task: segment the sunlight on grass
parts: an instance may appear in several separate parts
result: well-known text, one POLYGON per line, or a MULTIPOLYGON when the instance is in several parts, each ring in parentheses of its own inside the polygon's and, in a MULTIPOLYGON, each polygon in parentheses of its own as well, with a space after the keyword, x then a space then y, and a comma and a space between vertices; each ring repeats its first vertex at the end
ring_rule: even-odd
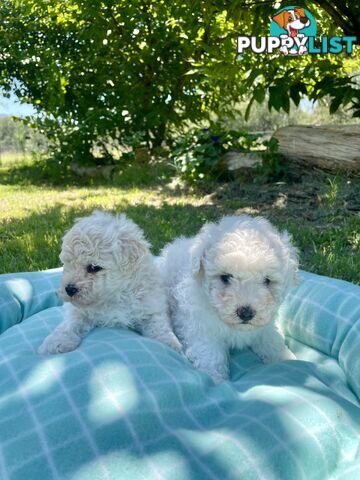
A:
POLYGON ((31 164, 32 162, 32 158, 30 154, 24 153, 23 154, 18 152, 1 152, 0 150, 0 167, 5 167, 14 165, 27 164, 31 164))

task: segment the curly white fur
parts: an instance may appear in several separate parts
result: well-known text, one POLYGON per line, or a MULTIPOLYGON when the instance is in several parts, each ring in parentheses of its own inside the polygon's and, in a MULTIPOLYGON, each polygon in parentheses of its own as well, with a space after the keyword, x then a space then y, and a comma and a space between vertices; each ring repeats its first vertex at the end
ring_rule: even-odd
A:
POLYGON ((171 329, 169 319, 165 291, 154 263, 154 259, 149 250, 149 245, 139 227, 124 215, 115 216, 101 211, 95 211, 90 216, 78 219, 73 227, 64 236, 60 258, 64 265, 63 274, 59 294, 66 303, 63 322, 45 339, 38 350, 40 354, 68 352, 75 349, 80 343, 82 338, 93 328, 99 326, 120 326, 134 329, 149 337, 157 339, 177 350, 181 351, 181 345, 171 329), (69 285, 77 290, 75 294, 69 290, 69 285))
POLYGON ((164 248, 158 262, 158 266, 166 286, 174 330, 183 345, 187 356, 197 369, 207 372, 217 384, 228 378, 228 353, 231 348, 243 349, 251 348, 263 362, 273 362, 296 358, 285 345, 284 338, 275 323, 276 313, 285 296, 297 278, 298 263, 296 250, 291 244, 290 238, 287 232, 281 233, 265 219, 244 215, 223 218, 218 224, 206 224, 194 238, 179 238, 164 248))

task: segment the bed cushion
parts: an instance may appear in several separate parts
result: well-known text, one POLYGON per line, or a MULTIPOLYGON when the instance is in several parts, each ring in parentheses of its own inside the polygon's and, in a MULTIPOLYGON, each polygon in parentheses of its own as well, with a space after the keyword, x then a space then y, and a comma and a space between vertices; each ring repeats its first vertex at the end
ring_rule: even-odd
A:
POLYGON ((0 415, 0 480, 99 479, 167 479, 171 480, 228 479, 360 479, 360 288, 348 283, 302 272, 300 285, 288 297, 279 315, 290 347, 299 359, 265 366, 249 351, 231 353, 231 381, 215 387, 207 375, 194 370, 184 357, 158 342, 122 329, 97 329, 90 333, 77 350, 63 355, 39 356, 36 351, 44 337, 62 320, 62 310, 56 291, 59 283, 60 269, 44 272, 0 276, 0 415))

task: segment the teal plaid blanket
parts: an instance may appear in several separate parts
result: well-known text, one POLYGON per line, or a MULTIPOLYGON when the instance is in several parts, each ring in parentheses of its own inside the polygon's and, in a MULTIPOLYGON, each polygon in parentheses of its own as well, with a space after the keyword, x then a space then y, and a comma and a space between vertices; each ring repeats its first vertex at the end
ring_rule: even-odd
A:
POLYGON ((215 387, 207 375, 194 370, 185 358, 158 342, 121 329, 95 329, 76 351, 64 355, 42 357, 35 353, 42 340, 61 321, 62 311, 56 292, 61 271, 52 271, 0 276, 0 444, 0 480, 8 480, 85 480, 141 480, 226 480, 235 479, 289 480, 360 479, 360 288, 348 283, 303 272, 300 286, 289 295, 280 313, 289 345, 300 360, 263 366, 251 351, 231 353, 231 381, 215 387))

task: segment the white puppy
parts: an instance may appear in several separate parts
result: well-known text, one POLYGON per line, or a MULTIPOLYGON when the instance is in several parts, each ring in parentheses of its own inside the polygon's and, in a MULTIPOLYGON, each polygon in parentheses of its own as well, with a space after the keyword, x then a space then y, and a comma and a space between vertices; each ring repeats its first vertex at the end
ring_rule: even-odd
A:
POLYGON ((260 217, 241 216, 224 217, 218 224, 206 224, 194 238, 179 238, 163 249, 158 265, 167 288, 170 309, 174 330, 184 347, 185 353, 196 368, 206 372, 218 383, 228 378, 228 353, 230 348, 251 348, 263 362, 273 362, 296 358, 285 345, 284 338, 275 324, 275 318, 279 307, 285 296, 296 280, 298 267, 297 253, 291 242, 287 232, 281 233, 266 220, 260 217))
POLYGON ((59 293, 65 302, 64 320, 43 342, 39 349, 39 353, 58 353, 72 351, 80 344, 82 338, 93 328, 99 326, 119 326, 132 328, 149 337, 154 338, 180 351, 181 346, 170 327, 165 291, 142 231, 138 226, 124 215, 114 216, 108 213, 96 211, 91 215, 77 220, 75 224, 64 236, 60 258, 64 265, 63 274, 59 293))

